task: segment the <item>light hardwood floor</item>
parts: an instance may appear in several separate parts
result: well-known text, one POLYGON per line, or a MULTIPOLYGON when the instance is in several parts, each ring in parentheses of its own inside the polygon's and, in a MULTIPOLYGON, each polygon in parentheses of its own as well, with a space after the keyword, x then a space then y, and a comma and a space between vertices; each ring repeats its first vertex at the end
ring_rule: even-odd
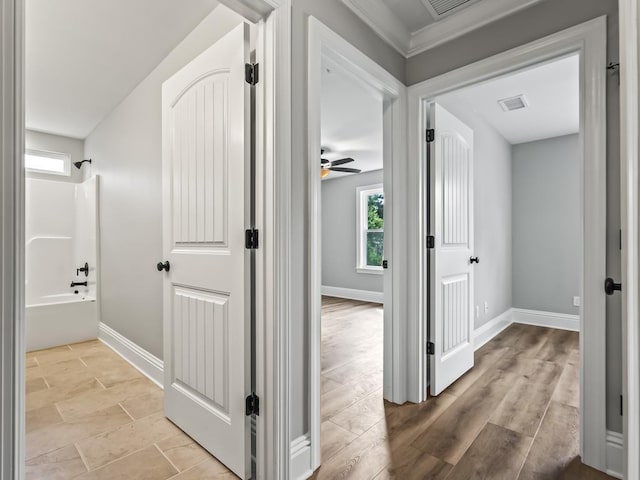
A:
POLYGON ((442 394, 420 405, 408 404, 400 406, 382 400, 382 309, 380 305, 325 297, 323 301, 322 334, 322 466, 314 475, 314 479, 414 479, 595 480, 612 478, 581 464, 578 454, 578 381, 578 333, 514 324, 476 352, 475 367, 442 394))
POLYGON ((28 353, 26 376, 26 480, 58 480, 76 478, 80 480, 166 480, 231 479, 236 477, 163 416, 163 391, 155 385, 98 340, 28 353))

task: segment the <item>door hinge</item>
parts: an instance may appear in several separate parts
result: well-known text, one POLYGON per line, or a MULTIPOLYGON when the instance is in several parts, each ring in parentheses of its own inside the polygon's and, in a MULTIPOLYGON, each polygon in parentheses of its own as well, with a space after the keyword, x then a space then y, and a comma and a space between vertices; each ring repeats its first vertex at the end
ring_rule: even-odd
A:
POLYGON ((435 139, 435 130, 433 129, 427 129, 426 132, 426 142, 429 143, 433 142, 435 139))
POLYGON ((620 415, 623 416, 624 416, 624 408, 623 395, 620 395, 620 415))
POLYGON ((248 63, 245 66, 245 79, 248 84, 252 85, 256 85, 259 80, 259 63, 252 64, 248 63))
POLYGON ((426 248, 431 249, 435 248, 435 237, 431 235, 430 235, 426 237, 426 248))
POLYGON ((259 231, 256 229, 247 229, 245 232, 245 249, 259 249, 259 231))
POLYGON ((382 263, 382 268, 384 269, 388 269, 388 260, 383 260, 382 263))
POLYGON ((259 398, 254 391, 252 394, 246 397, 245 404, 245 410, 246 416, 259 415, 259 398))
POLYGON ((434 355, 435 353, 435 344, 432 342, 427 342, 427 354, 430 355, 434 355))

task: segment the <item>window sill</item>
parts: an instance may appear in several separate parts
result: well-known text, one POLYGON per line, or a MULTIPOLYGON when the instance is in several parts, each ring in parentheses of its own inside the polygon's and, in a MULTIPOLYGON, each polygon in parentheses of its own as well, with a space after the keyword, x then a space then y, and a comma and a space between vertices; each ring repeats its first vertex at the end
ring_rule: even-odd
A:
POLYGON ((357 267, 356 269, 357 273, 368 274, 378 275, 382 275, 384 273, 384 269, 381 267, 357 267))

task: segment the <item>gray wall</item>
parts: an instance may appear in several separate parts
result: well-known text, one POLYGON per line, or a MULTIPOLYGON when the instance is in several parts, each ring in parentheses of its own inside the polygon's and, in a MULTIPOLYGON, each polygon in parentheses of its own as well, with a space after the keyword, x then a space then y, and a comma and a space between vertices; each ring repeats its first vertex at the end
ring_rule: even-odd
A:
POLYGON ((579 314, 579 308, 572 305, 573 297, 579 295, 581 254, 580 249, 580 148, 578 134, 520 144, 513 147, 513 307, 568 314, 579 314))
MULTIPOLYGON (((407 60, 406 75, 407 84, 411 85, 446 72, 600 16, 607 15, 608 41, 608 61, 619 61, 617 0, 548 0, 488 25, 407 60)), ((607 86, 607 275, 620 279, 621 260, 618 242, 620 223, 620 172, 619 149, 619 90, 616 76, 609 78, 607 86)), ((622 432, 622 420, 619 414, 619 396, 622 390, 621 323, 621 296, 610 296, 607 300, 607 428, 622 432)))
POLYGON ((291 244, 291 324, 291 357, 293 361, 291 367, 291 416, 290 435, 293 440, 307 432, 309 368, 307 359, 309 331, 307 242, 309 225, 306 219, 308 210, 307 139, 307 60, 308 16, 313 15, 399 79, 404 81, 405 59, 379 37, 339 0, 292 0, 292 160, 291 179, 292 183, 291 244))
POLYGON ((162 305, 162 275, 156 271, 155 265, 162 257, 162 209, 161 86, 164 81, 243 20, 224 6, 218 6, 154 69, 110 115, 106 117, 86 139, 85 154, 93 159, 93 165, 85 171, 85 175, 100 174, 101 284, 101 321, 158 357, 163 357, 162 305))
POLYGON ((438 99, 438 102, 474 131, 474 255, 479 257, 480 262, 474 266, 474 303, 478 312, 475 319, 475 329, 479 327, 508 310, 512 307, 512 167, 511 144, 479 115, 457 100, 454 93, 438 99), (488 303, 488 312, 484 311, 484 302, 488 303))
POLYGON ((364 273, 356 272, 357 254, 357 236, 356 227, 358 202, 356 192, 358 187, 383 183, 383 170, 376 170, 355 175, 351 175, 322 181, 322 285, 327 286, 381 292, 383 291, 383 275, 364 273))
MULTIPOLYGON (((77 139, 29 130, 25 131, 25 148, 30 149, 70 154, 71 159, 71 163, 84 160, 84 141, 77 139)), ((26 176, 30 178, 48 179, 53 180, 77 183, 83 181, 82 171, 71 165, 70 172, 70 176, 51 175, 44 173, 27 172, 26 176)))

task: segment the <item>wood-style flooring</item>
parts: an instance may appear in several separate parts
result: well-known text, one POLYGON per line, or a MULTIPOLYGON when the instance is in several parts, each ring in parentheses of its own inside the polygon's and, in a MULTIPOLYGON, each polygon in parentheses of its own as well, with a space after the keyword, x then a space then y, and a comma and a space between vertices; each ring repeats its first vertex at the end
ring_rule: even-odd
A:
POLYGON ((395 405, 382 400, 382 376, 383 318, 381 305, 324 297, 323 302, 322 331, 322 390, 321 405, 322 464, 313 479, 432 479, 463 480, 477 479, 506 480, 596 480, 612 478, 581 464, 579 456, 579 364, 578 333, 514 324, 475 353, 475 367, 439 396, 420 404, 395 405))
POLYGON ((90 480, 182 480, 227 479, 238 478, 163 416, 163 391, 98 340, 28 353, 26 375, 26 480, 64 480, 69 479, 90 480))

